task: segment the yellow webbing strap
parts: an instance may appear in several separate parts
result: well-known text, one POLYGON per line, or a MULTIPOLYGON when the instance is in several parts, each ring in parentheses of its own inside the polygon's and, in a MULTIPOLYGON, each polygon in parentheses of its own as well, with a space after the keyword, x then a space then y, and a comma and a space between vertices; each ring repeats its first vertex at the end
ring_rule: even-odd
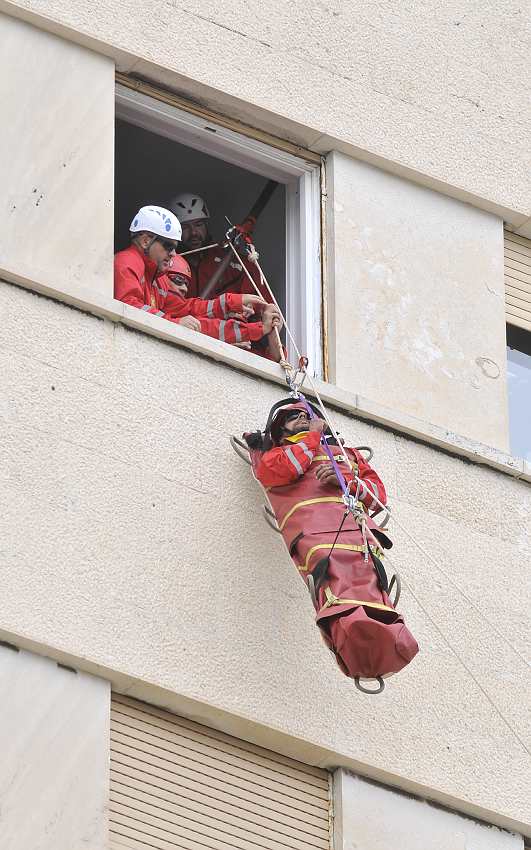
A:
MULTIPOLYGON (((332 550, 332 545, 330 542, 326 543, 317 544, 308 550, 306 556, 304 565, 301 565, 297 567, 300 571, 307 571, 309 562, 313 554, 317 551, 324 549, 332 550)), ((365 548, 363 545, 336 543, 333 548, 358 552, 364 552, 365 548)), ((381 550, 373 548, 373 552, 377 557, 381 558, 384 554, 381 550)))
POLYGON ((302 431, 304 432, 299 432, 298 434, 290 436, 283 438, 287 441, 291 443, 297 443, 304 440, 308 435, 310 431, 302 431))
POLYGON ((282 531, 290 517, 301 507, 322 503, 343 503, 342 497, 335 497, 323 497, 305 500, 295 504, 291 508, 283 518, 279 526, 282 531))
POLYGON ((395 609, 382 603, 377 603, 377 602, 338 598, 331 591, 330 587, 325 587, 325 593, 326 601, 320 610, 322 611, 335 605, 352 604, 359 606, 369 607, 381 610, 389 611, 395 613, 395 609))

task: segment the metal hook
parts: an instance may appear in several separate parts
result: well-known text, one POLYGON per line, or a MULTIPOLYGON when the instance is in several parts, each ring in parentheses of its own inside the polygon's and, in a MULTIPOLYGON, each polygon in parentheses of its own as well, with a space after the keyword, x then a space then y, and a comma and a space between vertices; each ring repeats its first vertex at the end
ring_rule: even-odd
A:
POLYGON ((317 596, 315 588, 315 583, 312 575, 308 574, 307 578, 307 582, 311 598, 315 609, 318 610, 318 605, 317 596))
POLYGON ((297 398, 306 378, 307 373, 308 359, 305 355, 299 358, 297 369, 290 367, 289 371, 286 369, 285 379, 291 396, 297 398))
POLYGON ((379 686, 377 690, 368 689, 361 685, 359 676, 354 677, 355 684, 358 690, 365 694, 373 695, 377 695, 383 691, 385 687, 385 683, 382 677, 378 676, 374 677, 373 681, 377 681, 379 686))
POLYGON ((367 446, 358 446, 354 448, 361 453, 365 452, 369 453, 367 457, 364 456, 364 461, 365 459, 369 463, 372 459, 374 453, 371 447, 367 446))
POLYGON ((277 533, 281 533, 281 530, 276 519, 275 515, 268 506, 264 504, 263 507, 264 513, 264 517, 268 525, 277 533))
POLYGON ((386 530, 391 515, 389 510, 383 508, 379 508, 370 514, 371 518, 375 521, 377 526, 382 530, 386 530), (376 522, 376 518, 383 510, 385 511, 383 519, 380 521, 376 522))
POLYGON ((229 438, 230 445, 238 456, 241 459, 248 464, 251 465, 251 461, 249 457, 248 448, 243 442, 233 435, 232 434, 229 438))
POLYGON ((401 595, 401 582, 400 575, 395 572, 391 579, 389 583, 388 591, 388 595, 391 601, 392 606, 396 609, 401 595), (391 592, 396 584, 395 598, 391 600, 391 592))

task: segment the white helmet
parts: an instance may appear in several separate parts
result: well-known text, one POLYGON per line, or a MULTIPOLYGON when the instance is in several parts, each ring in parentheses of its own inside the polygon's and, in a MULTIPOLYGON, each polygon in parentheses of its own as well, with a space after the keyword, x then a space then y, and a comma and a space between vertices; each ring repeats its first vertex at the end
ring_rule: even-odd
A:
POLYGON ((198 220, 207 220, 211 217, 208 208, 204 200, 196 194, 190 193, 181 193, 172 199, 169 205, 181 223, 198 220))
POLYGON ((156 206, 143 206, 137 213, 131 222, 130 229, 131 233, 146 231, 170 240, 180 241, 182 236, 182 230, 181 225, 177 217, 170 211, 162 207, 156 206))

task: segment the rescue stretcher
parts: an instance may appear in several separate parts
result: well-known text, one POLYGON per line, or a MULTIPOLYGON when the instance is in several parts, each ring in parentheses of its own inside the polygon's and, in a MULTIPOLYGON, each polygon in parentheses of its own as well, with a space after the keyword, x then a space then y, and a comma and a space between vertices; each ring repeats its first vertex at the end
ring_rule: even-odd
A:
MULTIPOLYGON (((383 564, 384 550, 393 546, 385 530, 388 512, 379 525, 360 501, 355 512, 346 511, 344 499, 337 491, 323 495, 323 488, 316 487, 315 469, 318 463, 329 459, 327 455, 317 455, 309 470, 295 483, 283 486, 263 488, 256 474, 263 450, 250 448, 241 440, 232 435, 229 442, 237 455, 251 466, 252 472, 265 494, 264 517, 269 526, 282 536, 291 558, 308 589, 316 614, 316 623, 323 639, 344 674, 353 679, 358 689, 365 693, 378 694, 384 689, 384 679, 404 668, 418 651, 418 645, 396 608, 400 597, 400 577, 395 573, 389 581, 383 564), (376 680, 377 688, 368 688, 361 680, 376 680)), ((357 470, 357 460, 365 455, 367 462, 373 456, 370 447, 348 448, 342 445, 329 445, 336 462, 341 466, 347 459, 344 454, 349 453, 350 462, 357 470)))

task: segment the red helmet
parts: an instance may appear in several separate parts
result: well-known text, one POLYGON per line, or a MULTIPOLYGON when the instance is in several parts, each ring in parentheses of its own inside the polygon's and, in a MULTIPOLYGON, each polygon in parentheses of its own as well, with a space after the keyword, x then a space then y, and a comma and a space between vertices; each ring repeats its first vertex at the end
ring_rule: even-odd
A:
POLYGON ((171 260, 166 272, 167 275, 171 278, 178 275, 186 279, 186 283, 190 283, 192 279, 191 269, 186 259, 179 254, 175 254, 171 260))

